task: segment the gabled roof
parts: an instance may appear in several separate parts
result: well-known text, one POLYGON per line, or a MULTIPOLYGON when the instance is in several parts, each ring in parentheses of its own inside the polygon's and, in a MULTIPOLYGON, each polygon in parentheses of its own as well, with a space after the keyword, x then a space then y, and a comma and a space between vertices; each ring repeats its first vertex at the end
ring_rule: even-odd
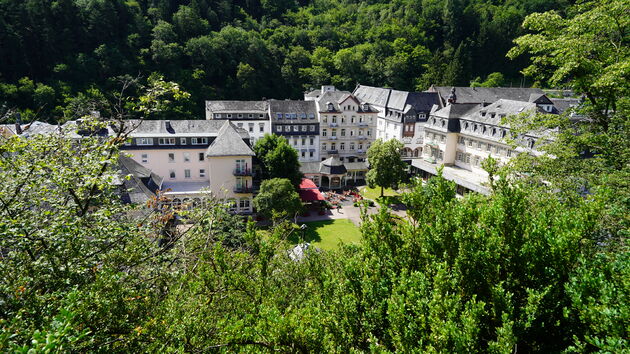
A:
POLYGON ((238 133, 233 125, 228 121, 222 121, 223 124, 219 130, 217 137, 208 148, 205 154, 210 157, 229 156, 254 156, 254 152, 252 150, 244 141, 242 136, 238 133))
POLYGON ((353 93, 361 100, 380 107, 386 107, 388 102, 391 89, 377 87, 373 87, 364 85, 358 85, 353 93))
POLYGON ((370 113, 368 112, 376 113, 377 111, 371 107, 370 108, 370 103, 363 100, 358 97, 347 91, 328 91, 318 98, 317 103, 318 108, 319 112, 328 112, 328 103, 332 104, 335 112, 341 112, 342 110, 340 106, 345 100, 351 99, 357 103, 357 112, 370 113), (369 110, 364 109, 363 103, 368 103, 369 110))
POLYGON ((539 104, 553 104, 553 102, 544 94, 532 93, 529 98, 528 102, 531 102, 539 104))
POLYGON ((340 174, 346 174, 347 170, 343 163, 337 156, 332 156, 327 159, 321 162, 319 172, 325 174, 337 175, 340 174))
POLYGON ((118 161, 121 183, 119 192, 123 202, 136 204, 145 202, 150 198, 155 196, 157 190, 161 188, 163 179, 131 158, 126 156, 120 156, 118 161))
MULTIPOLYGON (((513 88, 491 87, 455 87, 456 103, 485 103, 489 104, 495 102, 500 99, 505 99, 528 102, 532 94, 545 94, 540 88, 513 88)), ((450 94, 453 87, 449 86, 431 86, 427 92, 437 92, 442 100, 442 104, 446 105, 446 101, 450 94)))
POLYGON ((442 106, 439 96, 436 92, 410 92, 397 90, 386 88, 381 88, 359 85, 355 90, 354 94, 361 100, 377 106, 401 112, 405 111, 410 104, 416 112, 429 112, 434 105, 442 106))

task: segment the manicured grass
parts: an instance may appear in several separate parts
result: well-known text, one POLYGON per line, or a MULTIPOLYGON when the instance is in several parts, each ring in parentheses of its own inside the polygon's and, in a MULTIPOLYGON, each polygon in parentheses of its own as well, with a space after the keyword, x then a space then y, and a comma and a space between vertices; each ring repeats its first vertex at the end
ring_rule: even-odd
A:
MULTIPOLYGON (((381 190, 380 187, 372 188, 367 187, 361 190, 361 195, 365 198, 375 200, 380 197, 381 190)), ((394 190, 390 188, 385 188, 384 191, 384 196, 398 196, 399 194, 394 190)))
POLYGON ((379 204, 384 205, 400 204, 401 202, 400 194, 394 190, 390 188, 384 189, 384 197, 380 198, 380 187, 372 188, 367 187, 361 191, 361 195, 365 198, 374 200, 378 202, 379 204))
POLYGON ((297 231, 288 239, 295 244, 302 242, 309 242, 315 247, 325 250, 333 250, 338 248, 339 242, 347 244, 360 244, 361 234, 359 228, 353 224, 350 220, 344 219, 329 220, 309 222, 305 223, 308 226, 304 232, 304 240, 301 242, 302 231, 297 231))

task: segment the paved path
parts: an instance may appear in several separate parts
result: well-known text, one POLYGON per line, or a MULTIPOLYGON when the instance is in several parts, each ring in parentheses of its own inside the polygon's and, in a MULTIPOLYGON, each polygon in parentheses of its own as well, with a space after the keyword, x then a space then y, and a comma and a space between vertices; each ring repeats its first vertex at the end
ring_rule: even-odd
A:
MULTIPOLYGON (((302 216, 298 217, 297 222, 300 223, 315 221, 327 220, 342 219, 348 219, 353 222, 356 226, 360 226, 361 220, 361 215, 360 208, 351 205, 349 206, 345 206, 340 209, 335 209, 327 210, 327 213, 324 215, 319 215, 315 212, 311 212, 311 215, 306 217, 302 216)), ((369 207, 368 210, 368 215, 377 213, 377 207, 369 207)))

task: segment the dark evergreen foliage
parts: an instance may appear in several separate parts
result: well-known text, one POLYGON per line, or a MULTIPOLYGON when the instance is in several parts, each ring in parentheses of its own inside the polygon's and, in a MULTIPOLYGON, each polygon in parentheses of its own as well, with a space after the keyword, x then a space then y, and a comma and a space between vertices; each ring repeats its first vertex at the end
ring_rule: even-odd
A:
POLYGON ((107 95, 119 88, 117 76, 127 75, 147 77, 154 72, 162 74, 166 79, 177 82, 192 95, 190 100, 157 116, 172 119, 202 117, 204 99, 221 99, 300 98, 305 89, 330 82, 344 89, 353 89, 356 83, 393 87, 404 90, 425 89, 431 84, 448 85, 466 85, 473 79, 498 71, 505 75, 507 85, 522 83, 518 72, 524 65, 526 58, 511 62, 505 56, 514 38, 523 33, 519 25, 527 14, 536 11, 565 8, 566 1, 546 2, 523 0, 505 2, 461 0, 338 1, 248 0, 137 0, 133 1, 69 0, 0 0, 0 102, 22 111, 27 118, 39 112, 41 120, 56 121, 70 119, 65 108, 74 97, 93 89, 107 95))

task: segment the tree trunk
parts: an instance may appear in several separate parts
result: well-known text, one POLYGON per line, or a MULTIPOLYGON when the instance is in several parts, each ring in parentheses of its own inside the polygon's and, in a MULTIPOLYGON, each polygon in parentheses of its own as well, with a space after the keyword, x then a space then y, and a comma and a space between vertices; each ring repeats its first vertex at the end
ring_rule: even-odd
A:
POLYGON ((381 193, 380 197, 382 198, 384 195, 384 188, 385 187, 381 186, 381 193))

